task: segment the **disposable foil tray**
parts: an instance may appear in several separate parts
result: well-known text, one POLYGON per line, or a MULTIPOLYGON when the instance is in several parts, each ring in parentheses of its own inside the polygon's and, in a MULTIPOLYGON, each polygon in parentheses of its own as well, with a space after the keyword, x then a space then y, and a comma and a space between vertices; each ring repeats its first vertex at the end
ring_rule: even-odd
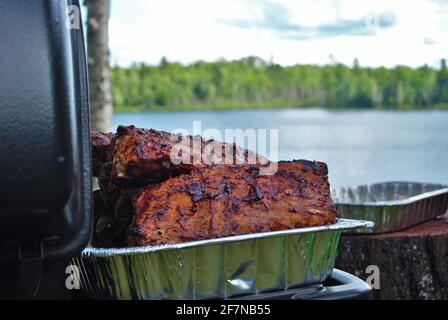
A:
POLYGON ((287 289, 323 282, 332 272, 341 232, 348 229, 374 227, 371 221, 358 221, 346 219, 338 219, 337 223, 332 225, 244 235, 170 245, 121 248, 86 248, 79 257, 73 259, 73 263, 79 267, 81 288, 93 297, 100 299, 223 299, 247 295, 287 289))
POLYGON ((340 217, 354 219, 363 219, 373 221, 375 225, 374 229, 367 229, 351 230, 347 233, 381 233, 398 231, 434 218, 445 213, 448 208, 448 186, 439 184, 435 184, 408 182, 386 182, 366 185, 336 189, 332 191, 332 197, 338 209, 340 217))

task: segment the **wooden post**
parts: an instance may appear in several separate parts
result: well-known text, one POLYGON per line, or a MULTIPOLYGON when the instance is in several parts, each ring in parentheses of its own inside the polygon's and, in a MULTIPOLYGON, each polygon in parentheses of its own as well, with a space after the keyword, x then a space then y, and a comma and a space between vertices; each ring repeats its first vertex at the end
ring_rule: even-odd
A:
POLYGON ((342 236, 336 263, 336 267, 356 275, 365 281, 369 275, 365 269, 370 265, 378 266, 380 273, 380 290, 374 290, 375 299, 448 299, 448 219, 442 218, 415 226, 403 231, 385 234, 369 235, 346 235, 342 236))

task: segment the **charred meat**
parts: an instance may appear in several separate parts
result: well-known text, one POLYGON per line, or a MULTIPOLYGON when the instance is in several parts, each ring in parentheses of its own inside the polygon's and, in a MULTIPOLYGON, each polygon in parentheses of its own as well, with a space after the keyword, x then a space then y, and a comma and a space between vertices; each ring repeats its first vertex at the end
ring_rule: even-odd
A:
POLYGON ((184 174, 141 190, 133 203, 135 210, 135 219, 128 231, 128 245, 141 245, 173 243, 251 233, 332 224, 336 218, 336 209, 330 197, 330 190, 327 178, 327 166, 322 162, 294 161, 292 162, 280 162, 277 173, 272 176, 259 176, 257 168, 249 165, 231 167, 227 166, 216 166, 196 169, 189 174, 184 174))
POLYGON ((222 143, 212 140, 206 140, 198 136, 187 136, 149 129, 140 129, 133 126, 119 126, 114 140, 113 165, 112 175, 114 179, 123 181, 148 180, 156 181, 164 180, 169 176, 190 172, 194 168, 200 168, 218 164, 226 164, 230 165, 250 163, 257 164, 267 164, 267 159, 252 152, 241 148, 233 144, 222 143))
POLYGON ((99 177, 100 190, 95 194, 95 213, 96 229, 93 246, 130 246, 174 243, 252 233, 331 224, 336 221, 336 209, 331 199, 326 163, 302 160, 275 163, 278 171, 271 175, 261 174, 262 169, 269 163, 266 159, 232 144, 227 144, 190 136, 173 135, 167 132, 135 128, 134 126, 120 126, 115 135, 91 130, 94 174, 99 177), (198 152, 195 148, 195 144, 200 147, 198 152), (179 158, 173 160, 173 154, 179 158))

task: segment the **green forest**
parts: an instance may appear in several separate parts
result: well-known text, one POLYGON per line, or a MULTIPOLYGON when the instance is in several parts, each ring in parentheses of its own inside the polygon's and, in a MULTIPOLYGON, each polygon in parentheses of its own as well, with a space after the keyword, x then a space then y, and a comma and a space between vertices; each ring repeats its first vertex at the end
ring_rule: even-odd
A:
POLYGON ((198 62, 186 66, 178 63, 170 62, 163 58, 159 66, 150 66, 143 64, 135 64, 128 68, 112 67, 112 92, 116 111, 175 110, 206 109, 310 107, 316 106, 334 109, 351 108, 406 110, 437 108, 448 108, 448 72, 445 59, 441 59, 440 68, 433 68, 426 66, 415 68, 400 66, 393 68, 377 68, 361 67, 356 58, 352 66, 337 64, 323 66, 311 65, 297 65, 285 67, 265 61, 254 56, 234 61, 198 62))

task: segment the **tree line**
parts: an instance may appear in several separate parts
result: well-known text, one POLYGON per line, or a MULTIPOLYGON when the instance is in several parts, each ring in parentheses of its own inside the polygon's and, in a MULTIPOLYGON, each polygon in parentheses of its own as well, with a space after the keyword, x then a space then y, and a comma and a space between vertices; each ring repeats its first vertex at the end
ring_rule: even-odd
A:
POLYGON ((319 106, 337 109, 344 108, 365 108, 403 110, 433 108, 446 108, 448 104, 448 71, 445 59, 441 60, 440 68, 433 68, 425 65, 417 68, 402 66, 391 68, 380 67, 376 68, 362 67, 356 59, 351 67, 341 64, 335 64, 322 66, 308 65, 283 66, 267 62, 257 57, 249 57, 234 61, 198 62, 186 66, 163 59, 158 67, 141 64, 135 64, 127 68, 117 66, 112 68, 112 94, 116 111, 170 110, 177 109, 213 109, 255 107, 273 108, 280 107, 304 107, 319 106))

